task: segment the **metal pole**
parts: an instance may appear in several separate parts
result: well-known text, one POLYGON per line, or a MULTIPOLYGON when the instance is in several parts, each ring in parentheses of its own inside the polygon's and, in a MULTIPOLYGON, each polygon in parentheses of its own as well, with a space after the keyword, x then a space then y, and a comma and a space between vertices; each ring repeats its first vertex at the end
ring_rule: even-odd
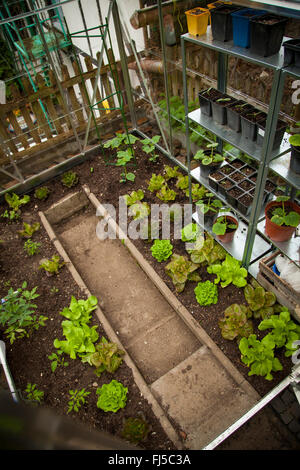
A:
POLYGON ((0 363, 2 364, 3 368, 9 388, 11 392, 13 400, 18 403, 19 401, 18 394, 16 390, 15 385, 8 366, 6 361, 5 344, 1 339, 0 341, 0 363))
POLYGON ((165 88, 167 108, 168 120, 169 131, 170 145, 171 153, 173 153, 173 143, 172 132, 171 119, 170 106, 169 85, 168 76, 167 63, 166 54, 165 37, 163 20, 162 5, 161 0, 158 0, 158 8, 159 22, 160 32, 161 46, 163 58, 164 83, 165 88))
POLYGON ((189 189, 189 203, 192 204, 192 190, 191 173, 190 150, 189 128, 188 107, 188 92, 187 85, 186 66, 186 62, 185 43, 184 38, 185 37, 181 36, 181 46, 182 62, 183 84, 184 99, 185 117, 186 144, 187 160, 188 175, 189 189))

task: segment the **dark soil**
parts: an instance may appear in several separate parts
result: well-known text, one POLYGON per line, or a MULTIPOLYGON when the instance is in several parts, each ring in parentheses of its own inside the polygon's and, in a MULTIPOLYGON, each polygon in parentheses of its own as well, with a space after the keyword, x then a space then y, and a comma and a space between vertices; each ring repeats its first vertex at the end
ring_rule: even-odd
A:
POLYGON ((229 195, 236 199, 240 197, 243 193, 243 191, 237 187, 234 188, 229 191, 229 195))
POLYGON ((239 183, 243 180, 244 180, 245 177, 246 176, 239 172, 237 172, 235 173, 230 175, 230 178, 234 181, 238 183, 239 183))
POLYGON ((215 172, 210 174, 210 178, 215 179, 213 180, 219 181, 224 178, 224 175, 220 172, 215 172))
POLYGON ((252 182, 247 180, 245 180, 239 184, 239 187, 246 191, 247 191, 251 190, 254 186, 252 182))
POLYGON ((247 175, 245 176, 250 176, 254 174, 255 172, 256 171, 252 168, 248 166, 245 167, 240 170, 242 174, 247 175))
POLYGON ((252 204, 253 200, 254 199, 250 196, 252 195, 247 194, 238 200, 240 201, 240 202, 247 207, 252 204))
POLYGON ((235 167, 233 168, 239 169, 243 167, 244 165, 245 167, 245 163, 241 161, 237 160, 236 160, 232 162, 231 161, 231 166, 235 167))
MULTIPOLYGON (((46 327, 42 327, 27 339, 18 340, 12 345, 7 344, 7 358, 18 389, 24 391, 28 382, 37 384, 38 388, 45 391, 45 405, 52 408, 61 415, 66 415, 69 389, 84 387, 91 392, 87 404, 74 417, 94 429, 99 429, 119 437, 122 429, 123 418, 134 416, 141 410, 152 427, 151 434, 141 447, 147 449, 174 449, 155 417, 149 405, 141 395, 134 382, 131 372, 123 362, 113 377, 128 387, 128 398, 126 407, 116 413, 105 413, 96 407, 96 382, 99 386, 110 381, 112 377, 104 372, 99 379, 93 372, 92 368, 76 360, 70 360, 70 365, 65 368, 59 368, 52 374, 47 356, 54 351, 53 340, 62 335, 60 311, 70 303, 71 297, 82 298, 82 294, 65 266, 57 276, 49 277, 37 268, 41 257, 50 257, 56 253, 43 228, 34 235, 34 240, 41 243, 41 254, 29 258, 23 251, 23 241, 18 238, 15 232, 21 228, 21 222, 8 224, 6 219, 0 218, 1 239, 5 241, 1 254, 1 275, 0 296, 6 296, 8 284, 16 290, 26 279, 31 290, 35 285, 40 296, 36 300, 39 314, 44 314, 48 316, 46 327), (60 290, 54 294, 50 293, 54 286, 60 290)), ((119 184, 121 169, 113 165, 105 165, 101 154, 94 158, 79 165, 74 168, 79 177, 79 185, 71 189, 65 188, 61 183, 61 176, 46 183, 51 192, 47 201, 37 201, 31 192, 31 202, 22 208, 22 221, 39 221, 38 211, 43 211, 67 194, 85 183, 103 204, 109 203, 118 208, 119 197, 141 188, 145 194, 145 201, 149 203, 161 203, 154 194, 148 191, 148 182, 152 174, 162 174, 164 165, 172 165, 169 160, 162 156, 155 163, 149 161, 148 156, 140 150, 139 144, 135 144, 138 166, 130 168, 136 175, 135 183, 119 184)), ((152 256, 149 243, 144 240, 134 240, 135 245, 191 314, 250 384, 263 396, 272 389, 290 373, 292 361, 279 350, 277 355, 283 366, 283 370, 274 374, 274 379, 270 382, 258 376, 248 376, 249 369, 242 363, 237 343, 226 340, 221 335, 218 322, 223 316, 224 310, 233 303, 246 304, 243 291, 231 284, 225 288, 219 287, 219 299, 216 305, 202 307, 197 302, 194 294, 195 282, 188 282, 183 292, 179 294, 175 291, 172 281, 166 274, 165 269, 166 262, 158 263, 152 256)), ((176 239, 171 231, 170 240, 173 246, 173 253, 187 256, 184 243, 176 239)), ((175 202, 188 203, 186 193, 175 188, 175 180, 169 180, 168 185, 178 193, 175 202)), ((199 272, 203 280, 214 280, 215 276, 208 274, 205 266, 200 266, 199 272)), ((258 321, 254 319, 255 332, 260 339, 264 334, 257 329, 258 321)), ((98 330, 100 336, 106 334, 100 324, 98 330)), ((5 202, 0 209, 1 214, 7 207, 5 202)), ((110 154, 111 160, 115 156, 110 154)))

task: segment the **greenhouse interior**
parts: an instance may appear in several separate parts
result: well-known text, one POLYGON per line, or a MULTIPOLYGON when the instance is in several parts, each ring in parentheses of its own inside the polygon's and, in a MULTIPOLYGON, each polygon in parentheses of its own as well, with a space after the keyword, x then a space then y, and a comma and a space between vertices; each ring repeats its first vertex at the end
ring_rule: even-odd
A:
POLYGON ((133 463, 115 451, 137 456, 137 467, 149 450, 157 454, 151 464, 190 464, 194 450, 300 450, 300 0, 165 0, 1 0, 0 5, 0 351, 0 412, 1 450, 108 450, 108 464, 133 463))

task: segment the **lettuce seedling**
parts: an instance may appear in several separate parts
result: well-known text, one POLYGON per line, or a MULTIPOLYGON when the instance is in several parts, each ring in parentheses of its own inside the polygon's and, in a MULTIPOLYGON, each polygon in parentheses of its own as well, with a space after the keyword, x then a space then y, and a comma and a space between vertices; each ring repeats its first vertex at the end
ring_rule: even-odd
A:
POLYGON ((29 256, 34 256, 34 255, 39 253, 40 250, 39 249, 41 245, 41 243, 39 243, 35 242, 30 239, 29 239, 24 242, 24 250, 28 255, 29 256))
POLYGON ((143 419, 138 417, 134 418, 130 417, 125 420, 121 436, 128 441, 134 444, 138 444, 140 442, 145 441, 152 427, 143 419))
POLYGON ((264 331, 268 329, 273 330, 266 336, 270 336, 274 342, 276 347, 280 348, 285 346, 285 356, 289 357, 298 349, 293 346, 294 341, 298 341, 300 338, 300 326, 295 323, 291 320, 289 311, 283 307, 282 312, 278 315, 273 315, 269 318, 263 320, 258 326, 259 331, 264 331))
POLYGON ((247 302, 249 306, 253 313, 254 318, 260 318, 264 319, 269 317, 274 314, 274 306, 276 302, 276 297, 274 293, 266 291, 263 287, 259 285, 255 279, 251 279, 251 284, 246 285, 244 291, 244 295, 247 302))
POLYGON ((225 249, 218 243, 208 234, 206 234, 206 239, 200 236, 196 241, 193 249, 188 249, 187 251, 190 255, 191 261, 197 264, 206 263, 209 265, 225 259, 227 253, 225 249))
POLYGON ((152 174, 152 176, 149 182, 148 186, 148 190, 152 192, 154 192, 160 190, 165 183, 165 180, 163 176, 159 174, 158 175, 152 174))
POLYGON ((171 244, 170 240, 157 240, 159 239, 155 240, 151 248, 152 256, 159 262, 166 261, 172 254, 173 249, 173 245, 171 244))
MULTIPOLYGON (((200 228, 197 224, 193 223, 191 223, 187 225, 181 230, 181 240, 184 242, 195 243, 200 236, 201 238, 201 233, 202 233, 200 228)), ((203 238, 202 236, 201 241, 203 238)))
POLYGON ((39 200, 46 200, 48 197, 50 193, 50 191, 48 187, 44 186, 42 187, 40 187, 35 190, 34 197, 39 200))
POLYGON ((224 314, 224 318, 221 319, 218 324, 221 330, 221 333, 224 339, 232 340, 236 339, 239 341, 243 337, 247 337, 253 333, 253 324, 251 320, 249 320, 252 314, 249 308, 244 305, 236 304, 232 304, 225 310, 224 314))
POLYGON ((30 200, 30 196, 26 195, 25 195, 21 198, 16 194, 15 193, 9 194, 10 193, 5 193, 5 199, 11 210, 10 211, 6 210, 1 216, 7 218, 11 221, 19 218, 21 213, 20 207, 23 205, 27 204, 30 200))
POLYGON ((199 267, 199 265, 189 261, 186 257, 175 254, 173 254, 171 260, 165 268, 167 275, 171 277, 172 281, 177 292, 179 293, 183 291, 188 280, 192 281, 197 282, 201 281, 201 277, 196 271, 199 267))
POLYGON ((70 188, 76 185, 78 185, 77 184, 79 180, 78 175, 75 173, 77 172, 69 171, 65 173, 64 174, 61 180, 62 184, 67 187, 70 188))
POLYGON ((241 263, 230 255, 227 253, 225 260, 220 264, 215 264, 207 267, 207 272, 210 274, 216 274, 217 278, 213 281, 217 284, 221 281, 221 285, 223 288, 227 286, 231 283, 238 287, 244 287, 247 283, 247 270, 240 265, 241 263))
POLYGON ((166 165, 164 165, 164 169, 165 179, 167 181, 171 179, 179 178, 183 174, 179 171, 179 167, 177 166, 173 167, 166 165))
POLYGON ((218 291, 217 286, 213 283, 208 280, 204 282, 199 282, 194 290, 195 295, 198 303, 203 306, 214 304, 218 303, 218 291))
POLYGON ((28 238, 28 239, 32 238, 33 234, 40 229, 40 223, 36 222, 31 225, 24 222, 23 225, 23 230, 18 231, 18 235, 24 238, 28 238))
POLYGON ((188 176, 186 176, 180 175, 182 176, 178 177, 176 184, 176 186, 178 189, 185 190, 187 189, 189 185, 189 181, 188 176))
POLYGON ((128 388, 123 386, 123 384, 113 379, 109 384, 104 384, 101 388, 97 388, 96 394, 98 394, 97 407, 101 409, 105 412, 111 411, 115 413, 120 409, 126 407, 128 388))
POLYGON ((271 336, 267 335, 260 341, 257 338, 255 334, 251 334, 248 338, 243 337, 239 343, 239 347, 241 354, 241 359, 243 363, 250 367, 249 376, 256 375, 264 377, 268 381, 273 379, 272 371, 276 372, 282 370, 283 368, 278 358, 274 358, 274 353, 275 343, 271 336))
POLYGON ((102 372, 106 371, 112 374, 119 368, 123 361, 122 356, 126 353, 120 349, 116 343, 109 342, 105 337, 102 337, 99 343, 95 347, 96 351, 94 353, 87 355, 83 358, 82 362, 88 362, 92 366, 96 367, 95 373, 99 377, 101 376, 102 372))
POLYGON ((39 269, 44 269, 49 275, 58 274, 59 270, 65 264, 64 262, 60 262, 60 257, 57 255, 53 255, 51 259, 42 259, 40 263, 39 269))
POLYGON ((173 190, 169 188, 167 184, 164 184, 161 188, 156 194, 156 198, 157 197, 161 200, 166 202, 175 200, 177 193, 173 190))
MULTIPOLYGON (((192 199, 193 202, 201 200, 204 197, 207 190, 206 189, 202 184, 201 186, 197 183, 192 183, 191 191, 192 199)), ((189 189, 187 189, 185 193, 186 197, 189 197, 189 189)))
POLYGON ((144 194, 143 190, 139 189, 137 191, 133 191, 129 194, 131 195, 125 195, 123 196, 126 204, 128 206, 130 206, 140 201, 144 198, 144 194))

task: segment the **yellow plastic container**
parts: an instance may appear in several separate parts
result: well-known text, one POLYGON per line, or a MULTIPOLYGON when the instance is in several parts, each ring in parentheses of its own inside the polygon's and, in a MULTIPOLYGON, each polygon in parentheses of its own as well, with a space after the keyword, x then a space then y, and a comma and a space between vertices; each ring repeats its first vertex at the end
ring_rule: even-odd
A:
POLYGON ((201 35, 205 34, 207 29, 209 17, 209 10, 203 8, 197 7, 193 9, 185 12, 187 19, 188 30, 190 34, 195 35, 201 35), (201 11, 201 13, 198 12, 201 11))

